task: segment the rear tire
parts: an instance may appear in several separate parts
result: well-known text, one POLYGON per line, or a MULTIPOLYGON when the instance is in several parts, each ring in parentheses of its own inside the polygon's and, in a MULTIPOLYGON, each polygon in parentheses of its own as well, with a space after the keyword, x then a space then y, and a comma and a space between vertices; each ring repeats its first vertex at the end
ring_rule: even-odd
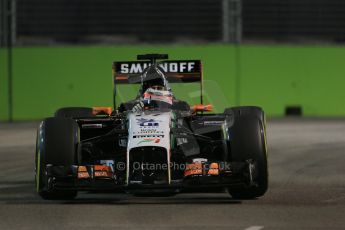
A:
POLYGON ((35 175, 36 189, 39 195, 44 199, 72 199, 76 197, 78 191, 59 191, 49 188, 48 183, 48 179, 46 173, 46 168, 47 164, 66 166, 77 164, 79 136, 79 126, 74 120, 62 118, 47 118, 41 123, 37 133, 36 152, 36 161, 35 175))
POLYGON ((238 162, 244 162, 250 159, 254 160, 256 167, 256 171, 257 175, 256 180, 257 186, 253 187, 245 186, 230 188, 228 190, 232 197, 236 199, 251 199, 262 196, 264 195, 268 188, 268 177, 267 158, 266 139, 265 126, 263 122, 265 118, 259 118, 258 114, 258 110, 254 110, 254 112, 250 112, 240 115, 236 115, 233 126, 229 128, 230 139, 229 144, 231 161, 238 162))
POLYGON ((65 107, 58 109, 55 113, 55 117, 62 118, 69 118, 86 117, 92 117, 93 115, 93 113, 92 108, 84 107, 65 107))

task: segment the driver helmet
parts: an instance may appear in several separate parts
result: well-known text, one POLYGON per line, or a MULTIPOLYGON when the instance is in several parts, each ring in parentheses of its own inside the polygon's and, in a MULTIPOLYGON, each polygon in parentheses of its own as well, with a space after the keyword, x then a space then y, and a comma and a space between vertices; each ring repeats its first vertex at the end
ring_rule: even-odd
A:
POLYGON ((156 65, 152 65, 147 68, 142 76, 142 88, 141 90, 143 99, 149 103, 150 103, 151 100, 165 102, 169 104, 172 104, 173 99, 173 95, 167 81, 165 75, 164 77, 163 71, 160 67, 156 65))
POLYGON ((164 87, 165 90, 169 90, 170 92, 170 86, 169 88, 168 83, 162 69, 159 66, 155 65, 151 65, 153 66, 149 66, 144 72, 141 77, 142 85, 141 93, 143 94, 147 89, 152 87, 153 86, 160 86, 164 87))

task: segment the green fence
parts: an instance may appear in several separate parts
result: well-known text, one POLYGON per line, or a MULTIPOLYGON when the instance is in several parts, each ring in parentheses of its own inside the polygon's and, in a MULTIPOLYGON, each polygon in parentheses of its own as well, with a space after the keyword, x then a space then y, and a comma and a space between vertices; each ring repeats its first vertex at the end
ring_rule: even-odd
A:
MULTIPOLYGON (((18 47, 13 50, 13 120, 30 120, 39 119, 52 115, 57 108, 67 106, 112 106, 112 86, 111 66, 113 61, 128 60, 135 60, 136 54, 149 53, 168 53, 171 59, 201 59, 204 64, 205 92, 206 103, 213 103, 216 112, 220 112, 226 107, 237 105, 255 105, 262 106, 269 116, 283 116, 286 106, 301 106, 305 116, 345 116, 345 110, 344 102, 345 94, 343 88, 345 84, 345 47, 310 47, 288 46, 257 46, 245 45, 238 47, 228 45, 184 46, 137 46, 122 46, 110 47, 104 46, 64 47, 18 47)), ((6 49, 0 49, 0 120, 8 120, 8 90, 6 49)), ((187 98, 190 103, 197 103, 199 93, 196 87, 188 85, 172 86, 177 97, 187 98)), ((132 88, 124 87, 119 89, 119 100, 125 100, 134 96, 135 92, 132 88)))

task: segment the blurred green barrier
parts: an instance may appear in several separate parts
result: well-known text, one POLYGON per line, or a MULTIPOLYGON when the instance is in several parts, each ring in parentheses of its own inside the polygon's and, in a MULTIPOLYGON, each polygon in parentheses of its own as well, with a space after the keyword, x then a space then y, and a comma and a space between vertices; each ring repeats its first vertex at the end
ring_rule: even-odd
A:
MULTIPOLYGON (((204 62, 205 96, 205 102, 214 104, 215 112, 222 112, 223 108, 236 105, 258 105, 263 107, 269 116, 283 116, 286 106, 302 106, 304 116, 345 116, 345 108, 343 104, 345 96, 343 88, 345 84, 345 47, 262 46, 258 45, 243 45, 239 47, 228 45, 165 45, 159 46, 136 45, 132 46, 114 46, 16 47, 13 52, 13 112, 14 120, 30 120, 39 119, 52 115, 57 108, 67 106, 112 106, 112 77, 111 66, 113 61, 128 60, 135 60, 136 54, 151 53, 168 53, 171 59, 200 59, 204 62)), ((7 61, 5 49, 0 49, 0 120, 8 121, 7 61)), ((198 103, 199 90, 188 85, 173 86, 175 94, 193 103, 198 103)), ((136 91, 131 88, 119 88, 118 101, 132 98, 136 91)))

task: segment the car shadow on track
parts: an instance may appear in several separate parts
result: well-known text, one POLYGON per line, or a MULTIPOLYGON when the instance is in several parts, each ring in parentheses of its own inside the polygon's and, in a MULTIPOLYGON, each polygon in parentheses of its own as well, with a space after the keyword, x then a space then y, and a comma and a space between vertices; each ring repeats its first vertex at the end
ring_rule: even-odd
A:
POLYGON ((64 202, 64 204, 102 204, 115 205, 113 204, 120 205, 162 205, 166 204, 183 205, 200 205, 211 204, 215 205, 220 204, 218 205, 231 204, 241 204, 242 202, 238 200, 234 200, 230 198, 201 197, 191 197, 187 198, 175 197, 168 198, 158 197, 147 197, 139 199, 134 198, 130 196, 125 199, 117 198, 113 199, 91 198, 87 199, 83 198, 70 201, 64 202))
POLYGON ((229 195, 222 193, 199 193, 195 194, 191 193, 183 194, 179 194, 175 196, 161 197, 146 197, 138 197, 130 194, 116 193, 92 193, 80 192, 75 200, 44 200, 37 195, 35 191, 35 184, 31 181, 15 181, 13 182, 0 182, 0 205, 5 204, 53 204, 70 205, 74 204, 81 205, 95 205, 99 204, 106 205, 148 205, 146 204, 155 205, 173 204, 178 205, 192 205, 217 204, 221 205, 228 204, 241 204, 242 200, 234 200, 229 195))

